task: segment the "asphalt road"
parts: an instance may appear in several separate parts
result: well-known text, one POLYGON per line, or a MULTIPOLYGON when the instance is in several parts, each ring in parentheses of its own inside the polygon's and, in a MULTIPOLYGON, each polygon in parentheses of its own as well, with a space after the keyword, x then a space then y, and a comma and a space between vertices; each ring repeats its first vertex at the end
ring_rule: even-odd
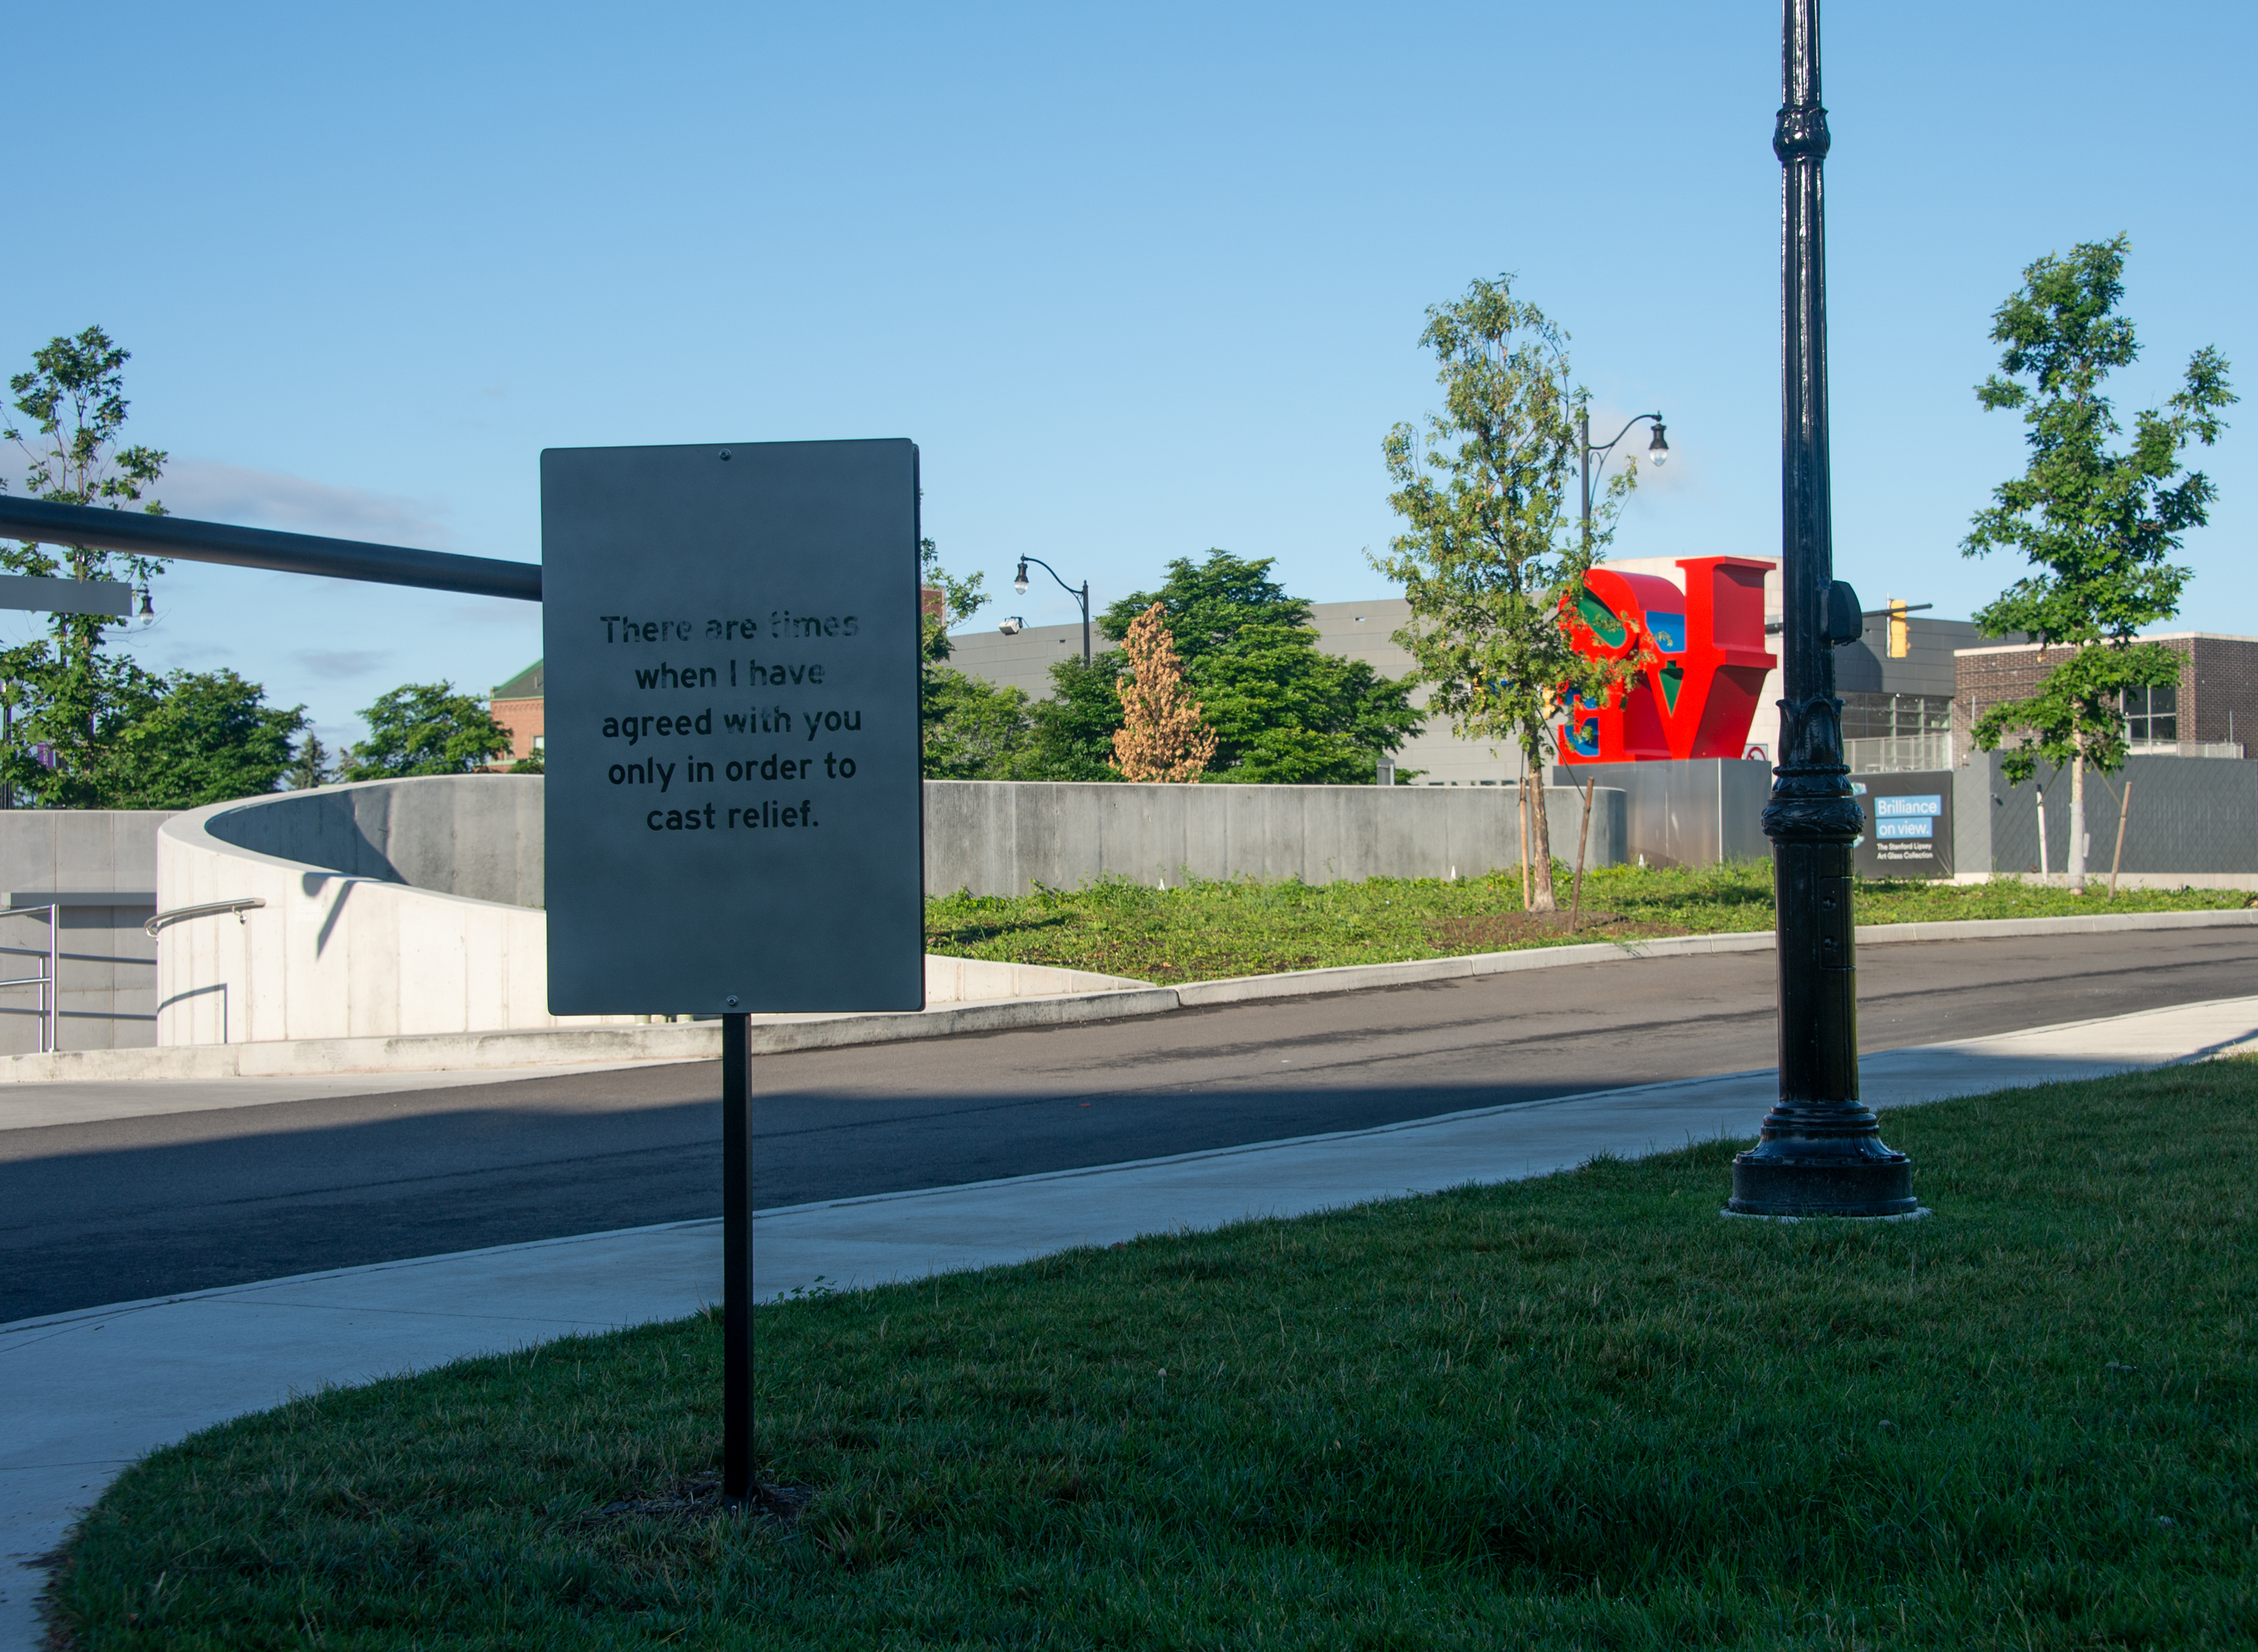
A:
MULTIPOLYGON (((1097 1025, 756 1058, 756 1201, 770 1206, 968 1181, 1376 1124, 1513 1101, 1772 1066, 1773 958, 1757 954, 1613 962, 1325 997, 1229 1006, 1097 1025)), ((699 1064, 0 1131, 0 1321, 322 1269, 719 1214, 719 1064, 699 1064)), ((1868 1051, 1948 1040, 2258 991, 2258 932, 2236 929, 1887 946, 1861 954, 1862 1044, 1868 1051)))

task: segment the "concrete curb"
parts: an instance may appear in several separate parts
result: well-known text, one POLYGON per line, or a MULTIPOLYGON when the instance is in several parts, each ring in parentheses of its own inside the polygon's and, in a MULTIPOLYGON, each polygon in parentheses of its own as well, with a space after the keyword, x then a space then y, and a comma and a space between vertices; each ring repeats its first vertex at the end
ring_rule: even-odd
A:
MULTIPOLYGON (((1770 931, 1608 942, 1282 973, 1164 987, 1148 986, 937 1006, 920 1012, 781 1017, 753 1023, 753 1050, 770 1053, 1072 1025, 1276 998, 1323 996, 1631 959, 1771 951, 1775 940, 1770 931)), ((144 1080, 208 1080, 366 1072, 525 1071, 564 1064, 690 1061, 719 1058, 721 1024, 711 1022, 315 1039, 0 1057, 0 1083, 144 1080)), ((1861 925, 1856 934, 1861 946, 2146 931, 2258 926, 2258 910, 2231 910, 1861 925)))
POLYGON ((81 1051, 0 1058, 0 1084, 152 1080, 200 1081, 368 1072, 483 1070, 584 1063, 672 1061, 717 1059, 720 1050, 720 1024, 704 1022, 244 1042, 234 1044, 81 1051))
POLYGON ((1771 950, 1774 938, 1770 932, 1668 937, 1633 942, 1602 942, 1393 963, 1341 967, 1188 983, 1174 989, 1183 1007, 1343 992, 1644 957, 1771 950))
MULTIPOLYGON (((1383 988, 1625 959, 1772 951, 1775 944, 1772 932, 1750 932, 1584 944, 1395 963, 1343 967, 1189 983, 1174 989, 1184 1007, 1383 988)), ((1859 946, 2146 930, 2258 925, 2258 910, 2238 910, 2113 914, 2027 919, 1975 920, 1859 925, 1856 932, 1859 946)))
MULTIPOLYGON (((751 1050, 763 1053, 951 1036, 955 1034, 1041 1027, 1168 1012, 1180 1007, 1176 989, 1146 985, 1139 988, 943 1006, 918 1012, 815 1017, 753 1025, 751 1050)), ((714 1027, 714 1056, 719 1054, 719 1026, 714 1027)))
POLYGON ((1974 939, 2258 925, 2258 909, 2228 909, 2203 911, 2085 915, 2049 918, 1954 921, 1857 926, 1857 939, 1860 945, 1974 939))

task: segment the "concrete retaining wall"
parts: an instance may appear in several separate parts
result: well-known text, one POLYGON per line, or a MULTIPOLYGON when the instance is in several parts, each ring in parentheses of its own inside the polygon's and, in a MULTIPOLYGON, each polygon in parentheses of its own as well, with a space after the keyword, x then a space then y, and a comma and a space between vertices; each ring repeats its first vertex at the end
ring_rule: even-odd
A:
MULTIPOLYGON (((1069 889, 1107 875, 1174 883, 1185 876, 1299 878, 1311 884, 1375 876, 1460 877, 1520 864, 1519 794, 1516 787, 1381 787, 930 782, 926 786, 926 887, 929 894, 1023 895, 1037 883, 1069 889)), ((1622 795, 1604 787, 1595 795, 1587 864, 1618 865, 1625 858, 1622 795)), ((1551 786, 1546 791, 1551 854, 1573 866, 1578 853, 1581 790, 1551 786)))
MULTIPOLYGON (((155 835, 169 812, 0 810, 0 908, 64 900, 59 947, 59 1048, 67 1051, 144 1047, 154 1043, 156 1001, 155 946, 140 926, 153 912, 155 835)), ((49 938, 46 914, 0 918, 0 980, 39 975, 45 968, 49 938)), ((0 1056, 35 1052, 41 1047, 37 987, 0 988, 0 1056)))

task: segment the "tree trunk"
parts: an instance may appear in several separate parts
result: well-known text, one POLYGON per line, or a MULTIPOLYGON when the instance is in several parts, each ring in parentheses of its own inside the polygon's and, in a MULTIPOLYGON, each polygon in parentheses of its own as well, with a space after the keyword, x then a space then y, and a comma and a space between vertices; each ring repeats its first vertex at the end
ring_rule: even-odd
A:
POLYGON ((2073 893, 2081 894, 2084 891, 2086 864, 2084 817, 2084 767, 2081 749, 2072 758, 2068 849, 2065 859, 2068 889, 2073 893))
POLYGON ((1524 912, 1530 911, 1533 889, 1533 873, 1529 853, 1530 830, 1528 793, 1524 774, 1516 783, 1517 852, 1524 912))
POLYGON ((1548 914, 1559 911, 1553 886, 1544 772, 1538 752, 1525 750, 1523 786, 1529 801, 1530 832, 1525 849, 1534 872, 1530 910, 1548 914))

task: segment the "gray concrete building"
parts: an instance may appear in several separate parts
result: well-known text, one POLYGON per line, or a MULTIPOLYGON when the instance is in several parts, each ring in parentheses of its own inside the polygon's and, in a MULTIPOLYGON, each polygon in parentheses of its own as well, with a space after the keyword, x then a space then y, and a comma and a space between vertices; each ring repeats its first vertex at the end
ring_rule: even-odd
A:
POLYGON ((153 1046, 157 1010, 156 944, 142 929, 155 911, 155 834, 171 811, 0 810, 0 883, 11 916, 0 917, 0 979, 25 983, 0 989, 0 1054, 27 1053, 46 1048, 46 988, 30 983, 47 975, 51 943, 55 970, 55 1048, 75 1051, 153 1046))

